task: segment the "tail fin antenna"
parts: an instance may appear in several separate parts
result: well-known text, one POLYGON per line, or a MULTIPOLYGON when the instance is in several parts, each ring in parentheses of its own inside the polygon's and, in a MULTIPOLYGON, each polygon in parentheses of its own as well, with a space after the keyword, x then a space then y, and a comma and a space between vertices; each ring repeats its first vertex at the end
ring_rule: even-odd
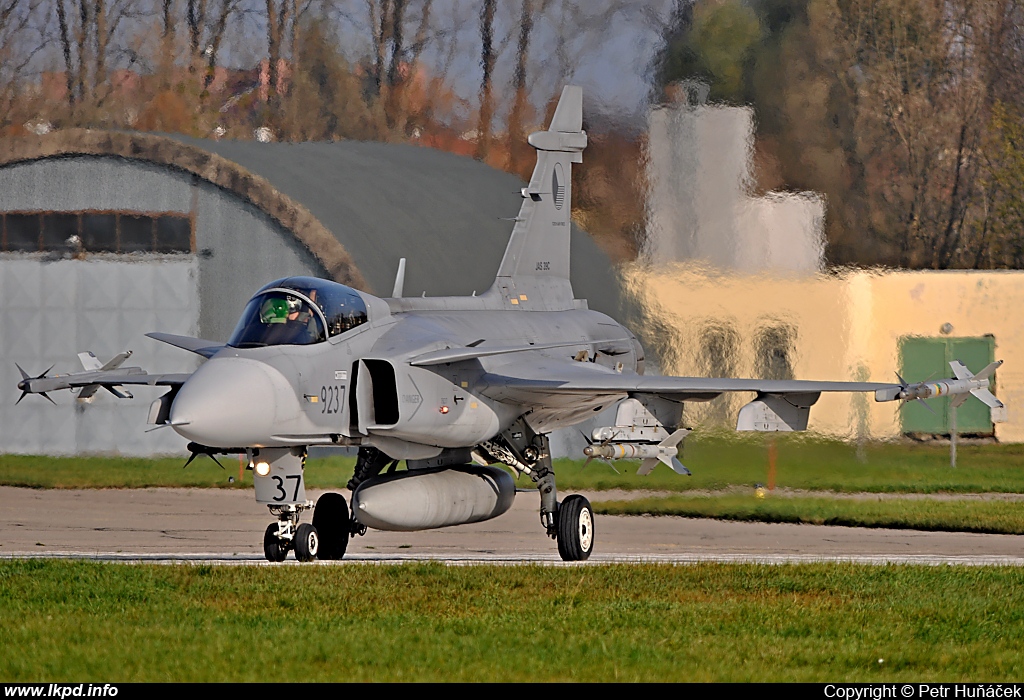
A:
POLYGON ((562 310, 574 308, 573 295, 569 278, 570 263, 569 250, 571 223, 571 165, 582 162, 582 153, 587 144, 587 136, 582 127, 582 89, 577 86, 565 86, 548 129, 530 134, 528 141, 537 151, 537 162, 528 186, 522 189, 523 202, 492 290, 502 296, 506 308, 528 310, 562 310))

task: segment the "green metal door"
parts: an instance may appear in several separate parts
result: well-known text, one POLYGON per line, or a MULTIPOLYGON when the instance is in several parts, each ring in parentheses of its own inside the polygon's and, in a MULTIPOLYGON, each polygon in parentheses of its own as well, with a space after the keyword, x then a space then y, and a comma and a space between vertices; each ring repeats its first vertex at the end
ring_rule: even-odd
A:
MULTIPOLYGON (((948 363, 953 360, 961 360, 975 374, 994 360, 995 337, 989 336, 957 338, 905 336, 899 340, 900 375, 909 383, 950 378, 954 377, 948 363)), ((904 404, 901 409, 902 433, 950 435, 951 430, 950 397, 927 399, 928 405, 934 410, 934 414, 919 402, 914 401, 904 404)), ((989 408, 979 400, 972 396, 957 409, 957 429, 959 434, 972 435, 993 435, 994 431, 989 408)), ((991 386, 995 394, 995 377, 991 386)))

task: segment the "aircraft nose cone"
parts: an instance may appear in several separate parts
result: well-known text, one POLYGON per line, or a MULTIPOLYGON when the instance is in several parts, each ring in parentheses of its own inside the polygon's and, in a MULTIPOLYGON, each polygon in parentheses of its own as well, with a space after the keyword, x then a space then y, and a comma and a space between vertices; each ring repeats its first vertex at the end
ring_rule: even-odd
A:
POLYGON ((172 404, 169 418, 174 429, 185 438, 210 447, 233 447, 258 446, 267 444, 281 422, 299 410, 298 404, 291 386, 285 376, 266 363, 244 358, 215 358, 202 365, 182 386, 172 404))

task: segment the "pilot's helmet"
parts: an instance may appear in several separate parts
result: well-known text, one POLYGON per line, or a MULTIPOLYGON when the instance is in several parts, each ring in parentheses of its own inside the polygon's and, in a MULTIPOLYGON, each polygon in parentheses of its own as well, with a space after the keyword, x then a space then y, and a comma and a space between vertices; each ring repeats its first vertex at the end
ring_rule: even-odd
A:
POLYGON ((299 298, 292 296, 288 295, 286 298, 287 306, 288 310, 288 314, 296 314, 300 312, 302 307, 302 302, 299 298))
POLYGON ((260 316, 261 322, 265 324, 271 324, 286 323, 289 312, 289 303, 280 298, 270 298, 265 300, 261 307, 260 316))

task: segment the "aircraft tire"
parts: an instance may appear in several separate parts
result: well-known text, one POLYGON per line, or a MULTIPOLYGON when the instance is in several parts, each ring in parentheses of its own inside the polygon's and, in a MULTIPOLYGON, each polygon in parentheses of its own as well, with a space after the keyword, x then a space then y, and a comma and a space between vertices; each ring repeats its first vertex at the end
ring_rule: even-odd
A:
POLYGON ((316 529, 312 524, 304 523, 299 525, 295 532, 294 543, 294 548, 296 559, 301 562, 311 562, 316 558, 319 548, 319 537, 316 529))
POLYGON ((280 562, 284 560, 287 554, 287 543, 281 540, 277 535, 278 531, 278 527, 277 523, 271 523, 266 530, 264 538, 264 553, 267 560, 273 562, 280 562))
POLYGON ((320 496, 315 507, 312 522, 319 536, 319 549, 315 557, 321 560, 341 560, 346 552, 350 534, 350 516, 347 502, 344 496, 339 493, 328 492, 320 496))
POLYGON ((582 561, 587 559, 593 550, 594 540, 594 517, 590 502, 583 496, 574 494, 569 496, 560 504, 557 515, 557 541, 559 554, 564 561, 582 561))

